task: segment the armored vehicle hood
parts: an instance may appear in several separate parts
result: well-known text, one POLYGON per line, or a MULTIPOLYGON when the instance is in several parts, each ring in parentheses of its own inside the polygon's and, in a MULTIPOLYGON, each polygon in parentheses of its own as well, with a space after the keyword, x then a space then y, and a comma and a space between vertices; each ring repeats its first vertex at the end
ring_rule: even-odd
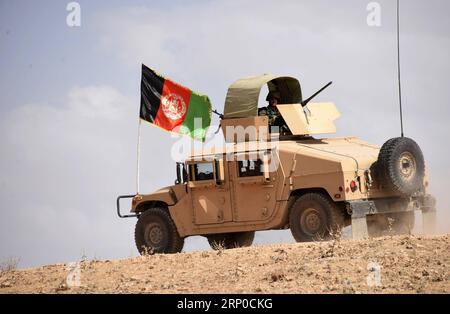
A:
POLYGON ((291 156, 299 155, 308 156, 318 160, 330 160, 340 163, 347 171, 352 171, 369 169, 377 159, 380 150, 379 146, 371 144, 355 137, 343 137, 339 138, 312 139, 272 142, 258 142, 254 141, 248 142, 242 142, 222 147, 207 148, 193 152, 189 159, 205 159, 218 154, 245 153, 266 150, 277 150, 281 154, 287 154, 291 156))
POLYGON ((335 138, 315 140, 315 139, 300 141, 281 141, 280 143, 279 150, 282 151, 297 154, 308 155, 323 160, 325 159, 339 161, 346 170, 362 170, 369 169, 373 164, 377 160, 380 148, 355 137, 344 137, 342 138, 335 138))

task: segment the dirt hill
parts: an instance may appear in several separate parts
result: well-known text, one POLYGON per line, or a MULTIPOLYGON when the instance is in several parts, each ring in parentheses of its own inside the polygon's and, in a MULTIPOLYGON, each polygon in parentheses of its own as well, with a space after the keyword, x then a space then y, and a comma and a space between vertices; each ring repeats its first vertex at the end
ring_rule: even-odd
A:
POLYGON ((360 241, 347 240, 324 242, 260 246, 220 251, 211 251, 140 257, 122 260, 84 261, 76 265, 59 264, 30 269, 3 271, 0 275, 0 293, 96 293, 100 292, 115 293, 429 293, 450 293, 450 235, 429 237, 425 236, 399 236, 360 241))

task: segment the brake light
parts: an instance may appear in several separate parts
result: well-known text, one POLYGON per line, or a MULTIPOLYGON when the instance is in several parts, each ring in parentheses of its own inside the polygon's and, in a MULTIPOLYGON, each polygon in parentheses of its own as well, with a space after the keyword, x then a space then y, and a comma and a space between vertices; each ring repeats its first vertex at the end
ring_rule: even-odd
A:
POLYGON ((357 185, 355 181, 353 179, 350 183, 350 188, 352 192, 355 192, 357 189, 357 185))

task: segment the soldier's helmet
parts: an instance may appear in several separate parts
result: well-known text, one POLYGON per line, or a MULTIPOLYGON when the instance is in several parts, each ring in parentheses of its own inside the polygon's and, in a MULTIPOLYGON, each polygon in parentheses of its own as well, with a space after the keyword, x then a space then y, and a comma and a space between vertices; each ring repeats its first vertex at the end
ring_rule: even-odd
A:
POLYGON ((277 91, 271 91, 267 94, 266 101, 268 101, 272 98, 276 98, 279 102, 281 99, 281 94, 277 91))

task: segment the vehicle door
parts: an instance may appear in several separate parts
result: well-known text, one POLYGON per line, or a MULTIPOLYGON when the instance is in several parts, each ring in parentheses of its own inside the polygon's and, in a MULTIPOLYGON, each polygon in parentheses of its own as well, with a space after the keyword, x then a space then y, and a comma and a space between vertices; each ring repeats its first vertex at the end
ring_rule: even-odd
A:
POLYGON ((196 161, 188 162, 189 176, 188 188, 190 193, 194 212, 194 223, 198 225, 209 224, 215 224, 232 221, 231 193, 230 188, 230 183, 228 179, 228 170, 224 161, 223 156, 218 156, 210 161, 196 161))
POLYGON ((276 199, 275 171, 269 172, 270 152, 261 152, 236 154, 234 161, 228 162, 230 177, 232 181, 233 215, 233 221, 240 222, 261 221, 269 218, 275 209, 276 199))

